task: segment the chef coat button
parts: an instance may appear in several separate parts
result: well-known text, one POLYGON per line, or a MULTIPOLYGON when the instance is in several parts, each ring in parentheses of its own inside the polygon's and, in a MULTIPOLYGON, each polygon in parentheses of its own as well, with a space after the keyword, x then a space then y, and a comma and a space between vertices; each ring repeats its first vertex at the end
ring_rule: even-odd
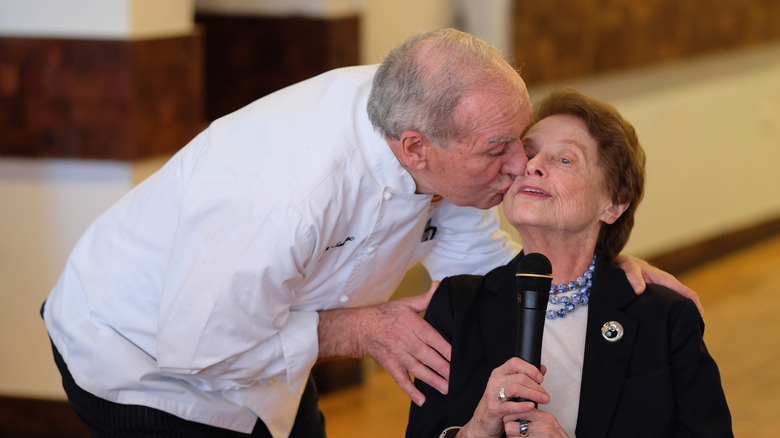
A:
POLYGON ((369 246, 367 249, 367 253, 369 254, 373 254, 376 250, 376 246, 369 246))
POLYGON ((341 295, 343 296, 340 296, 339 301, 343 303, 347 302, 349 300, 348 296, 345 295, 341 295))
POLYGON ((383 196, 385 201, 388 201, 392 199, 393 195, 391 192, 385 192, 383 196))

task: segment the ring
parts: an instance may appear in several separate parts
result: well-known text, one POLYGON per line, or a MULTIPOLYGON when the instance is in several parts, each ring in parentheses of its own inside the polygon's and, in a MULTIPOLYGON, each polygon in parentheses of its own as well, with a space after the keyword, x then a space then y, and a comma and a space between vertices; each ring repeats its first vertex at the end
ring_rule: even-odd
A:
POLYGON ((499 400, 503 402, 507 401, 507 397, 505 393, 505 387, 501 387, 499 391, 499 395, 498 396, 499 400))
POLYGON ((528 421, 526 420, 520 420, 520 436, 525 438, 528 434, 528 421))

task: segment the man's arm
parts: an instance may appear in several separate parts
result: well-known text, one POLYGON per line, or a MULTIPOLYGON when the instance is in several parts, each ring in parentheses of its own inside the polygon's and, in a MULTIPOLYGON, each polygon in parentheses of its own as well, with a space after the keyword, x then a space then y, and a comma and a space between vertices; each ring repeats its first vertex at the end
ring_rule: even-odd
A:
POLYGON ((371 357, 391 375, 399 386, 416 404, 421 405, 425 400, 424 396, 414 385, 410 377, 410 373, 446 395, 448 389, 450 346, 439 333, 420 317, 419 313, 425 310, 439 282, 435 282, 427 293, 418 296, 400 299, 369 307, 327 310, 319 312, 318 334, 319 338, 319 358, 348 357, 371 357))
POLYGON ((648 282, 651 283, 661 285, 676 291, 687 298, 691 299, 696 305, 703 318, 704 310, 697 293, 680 282, 672 275, 658 268, 651 265, 645 261, 629 255, 621 254, 616 257, 614 263, 625 272, 628 280, 637 294, 643 293, 648 282))

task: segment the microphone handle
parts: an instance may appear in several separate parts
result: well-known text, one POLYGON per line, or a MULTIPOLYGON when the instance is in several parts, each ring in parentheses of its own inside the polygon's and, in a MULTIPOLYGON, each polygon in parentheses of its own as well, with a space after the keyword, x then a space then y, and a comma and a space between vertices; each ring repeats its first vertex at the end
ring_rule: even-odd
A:
MULTIPOLYGON (((541 291, 518 291, 518 317, 516 344, 516 356, 522 359, 540 369, 541 361, 541 351, 545 317, 546 306, 549 295, 549 291, 539 292, 541 291)), ((514 401, 531 401, 521 397, 512 399, 514 401)), ((534 402, 535 406, 538 404, 534 402)))

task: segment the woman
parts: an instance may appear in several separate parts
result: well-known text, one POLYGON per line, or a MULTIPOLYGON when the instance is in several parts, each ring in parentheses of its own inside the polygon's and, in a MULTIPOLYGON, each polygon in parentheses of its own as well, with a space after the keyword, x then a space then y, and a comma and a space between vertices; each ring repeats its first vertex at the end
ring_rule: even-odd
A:
POLYGON ((703 321, 693 302, 662 286, 648 284, 646 293, 636 296, 622 271, 610 263, 625 245, 634 222, 634 214, 643 194, 645 156, 632 127, 610 106, 566 88, 552 94, 537 106, 522 140, 529 160, 525 174, 517 176, 503 203, 507 219, 520 233, 525 251, 506 266, 499 267, 483 277, 461 276, 445 279, 433 297, 425 317, 452 345, 449 392, 446 396, 417 380, 416 384, 427 398, 423 406, 412 405, 407 437, 498 437, 503 436, 564 437, 694 436, 703 437, 733 436, 730 416, 717 367, 703 343, 703 321), (514 355, 516 318, 515 275, 519 261, 530 252, 547 255, 553 267, 553 281, 543 338, 541 371, 514 355), (539 403, 538 409, 530 402, 511 401, 518 396, 539 403))

